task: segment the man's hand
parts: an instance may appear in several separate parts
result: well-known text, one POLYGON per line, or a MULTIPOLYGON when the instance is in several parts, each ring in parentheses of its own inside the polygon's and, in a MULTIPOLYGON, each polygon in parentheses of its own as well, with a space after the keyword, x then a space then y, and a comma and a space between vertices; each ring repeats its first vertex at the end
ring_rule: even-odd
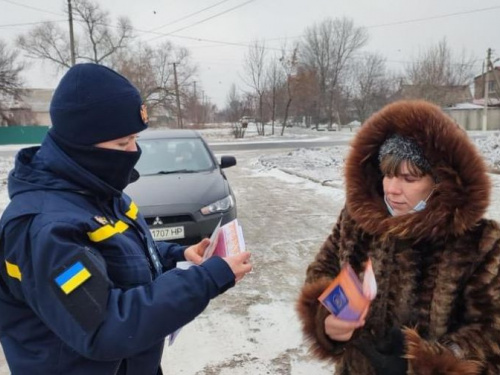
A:
POLYGON ((355 330, 365 325, 365 318, 368 311, 368 307, 363 313, 358 321, 349 321, 337 318, 332 314, 328 315, 324 322, 325 332, 332 340, 344 342, 350 340, 355 330))
POLYGON ((242 252, 242 253, 232 256, 221 258, 226 261, 231 269, 235 276, 235 281, 237 282, 241 280, 246 274, 252 270, 252 266, 249 261, 251 254, 248 252, 242 252))
POLYGON ((185 259, 197 265, 201 264, 203 260, 203 256, 205 249, 209 246, 210 242, 210 239, 206 238, 200 241, 200 242, 185 249, 184 254, 185 259))

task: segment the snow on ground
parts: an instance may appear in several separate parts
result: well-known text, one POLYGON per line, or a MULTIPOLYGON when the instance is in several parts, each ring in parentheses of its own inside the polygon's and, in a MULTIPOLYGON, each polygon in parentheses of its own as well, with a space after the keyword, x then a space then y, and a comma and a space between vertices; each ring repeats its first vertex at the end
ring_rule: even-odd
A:
POLYGON ((493 132, 488 137, 475 139, 475 142, 480 151, 483 155, 489 167, 493 169, 498 173, 500 173, 500 132, 493 132))
POLYGON ((277 168, 287 173, 293 174, 300 177, 307 178, 323 185, 327 185, 341 188, 343 185, 343 168, 346 155, 348 150, 348 146, 334 146, 329 148, 302 148, 281 154, 265 155, 260 157, 259 162, 264 166, 270 168, 277 168))

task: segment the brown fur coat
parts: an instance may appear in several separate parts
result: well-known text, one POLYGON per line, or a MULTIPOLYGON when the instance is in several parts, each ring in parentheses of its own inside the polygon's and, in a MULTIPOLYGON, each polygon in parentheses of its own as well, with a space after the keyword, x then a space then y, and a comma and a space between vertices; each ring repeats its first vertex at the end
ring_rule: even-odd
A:
POLYGON ((500 375, 500 227, 496 222, 482 218, 489 202, 490 184, 483 160, 465 133, 437 107, 422 101, 403 101, 389 105, 368 119, 353 141, 346 165, 346 205, 332 231, 307 271, 306 282, 296 305, 304 332, 316 358, 334 360, 337 374, 374 374, 368 362, 351 344, 369 334, 381 337, 394 325, 403 328, 406 337, 405 344, 409 367, 408 374, 428 375, 433 374, 453 375, 474 374, 500 375), (394 133, 413 138, 420 146, 433 168, 433 174, 437 181, 436 188, 424 211, 397 217, 390 217, 384 203, 378 160, 378 150, 385 138, 394 133), (349 342, 334 342, 324 333, 324 320, 329 312, 317 302, 318 296, 338 273, 342 263, 349 262, 357 272, 361 272, 368 257, 371 258, 378 286, 378 293, 370 308, 365 326, 357 330, 349 342))

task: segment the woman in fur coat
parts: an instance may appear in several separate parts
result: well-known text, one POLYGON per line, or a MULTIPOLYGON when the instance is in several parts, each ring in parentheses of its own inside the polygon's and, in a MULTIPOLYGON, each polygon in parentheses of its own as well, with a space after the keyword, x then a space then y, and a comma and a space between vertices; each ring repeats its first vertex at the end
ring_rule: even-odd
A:
POLYGON ((424 101, 400 101, 387 106, 367 120, 353 140, 346 164, 346 203, 333 229, 308 269, 305 283, 297 304, 298 313, 313 354, 318 358, 335 362, 336 374, 348 375, 459 374, 499 375, 500 369, 500 225, 483 217, 489 203, 490 185, 484 161, 464 131, 437 107, 424 101), (349 263, 360 278, 370 259, 379 291, 365 314, 355 322, 338 319, 319 303, 318 298, 340 271, 344 264, 349 263))

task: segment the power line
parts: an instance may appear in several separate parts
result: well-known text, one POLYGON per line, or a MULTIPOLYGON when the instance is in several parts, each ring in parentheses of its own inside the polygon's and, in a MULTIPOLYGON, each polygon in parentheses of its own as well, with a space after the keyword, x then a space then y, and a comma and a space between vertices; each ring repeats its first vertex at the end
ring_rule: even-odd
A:
POLYGON ((452 17, 460 15, 476 13, 496 9, 500 9, 500 6, 495 6, 491 7, 478 9, 475 9, 467 11, 458 12, 447 14, 432 16, 421 18, 402 21, 397 21, 389 23, 376 25, 367 26, 364 28, 374 28, 404 24, 419 22, 444 18, 452 17))
POLYGON ((155 40, 162 37, 171 35, 172 34, 192 27, 202 23, 220 16, 237 9, 255 1, 256 0, 249 0, 245 2, 234 7, 228 9, 224 11, 196 22, 192 24, 178 29, 166 34, 147 40, 150 41, 155 40))
MULTIPOLYGON (((215 43, 225 45, 234 46, 245 47, 247 48, 251 46, 251 44, 246 43, 232 42, 220 41, 208 39, 193 37, 191 37, 176 35, 165 34, 164 36, 168 35, 172 37, 177 38, 192 40, 196 41, 205 42, 215 43)), ((281 49, 277 48, 267 47, 263 47, 268 50, 272 50, 281 51, 281 49)))
MULTIPOLYGON (((155 40, 167 36, 201 42, 215 43, 221 45, 244 47, 248 48, 251 44, 238 42, 231 42, 194 37, 190 37, 172 34, 197 25, 222 15, 239 8, 256 0, 249 0, 234 7, 181 28, 168 33, 161 33, 153 31, 168 25, 164 25, 151 30, 144 30, 133 28, 132 29, 139 32, 147 34, 155 34, 157 36, 146 41, 155 40)), ((480 12, 491 10, 500 9, 500 6, 492 6, 494 7, 483 8, 447 14, 432 16, 416 19, 407 20, 375 25, 367 26, 364 28, 373 28, 398 25, 403 24, 419 22, 430 20, 480 12)), ((171 24, 214 7, 230 0, 223 0, 209 7, 200 10, 170 23, 171 24)), ((264 42, 277 40, 301 38, 305 35, 263 39, 264 42)), ((0 0, 6 2, 40 11, 47 12, 47 11, 38 8, 32 7, 9 0, 0 0)), ((31 25, 45 23, 49 21, 44 22, 28 23, 22 24, 0 25, 0 27, 6 27, 26 25, 31 25)), ((266 46, 265 49, 270 50, 281 51, 281 49, 266 46)), ((101 24, 109 27, 116 28, 117 26, 106 24, 101 24)), ((404 62, 389 61, 397 63, 406 63, 404 62)), ((65 20, 61 20, 56 22, 65 22, 65 20)))
POLYGON ((12 4, 18 6, 30 9, 35 10, 46 13, 60 16, 64 14, 61 13, 57 13, 45 10, 46 9, 43 9, 31 6, 20 3, 18 3, 14 1, 8 0, 0 0, 1 1, 12 4))
MULTIPOLYGON (((487 11, 492 10, 500 9, 500 6, 493 6, 493 7, 474 9, 466 11, 452 13, 432 16, 415 19, 406 20, 400 21, 396 21, 383 24, 364 26, 364 28, 368 29, 382 27, 399 25, 404 24, 413 23, 444 18, 452 17, 462 15, 475 13, 487 11)), ((301 38, 305 36, 305 34, 298 35, 289 37, 283 37, 271 38, 264 40, 267 41, 279 40, 294 39, 301 38)))
POLYGON ((223 0, 219 2, 208 7, 202 9, 193 13, 189 14, 178 19, 158 27, 152 29, 149 31, 155 31, 160 29, 164 27, 166 27, 179 22, 186 19, 198 14, 215 7, 230 0, 223 0))
MULTIPOLYGON (((426 21, 427 20, 431 20, 450 17, 467 14, 482 12, 490 10, 500 9, 500 6, 492 6, 494 7, 483 8, 447 14, 426 17, 424 18, 414 19, 383 24, 377 25, 366 26, 365 28, 373 28, 389 26, 426 21)), ((218 41, 199 38, 194 38, 186 37, 175 35, 170 35, 180 30, 177 30, 165 35, 169 35, 173 37, 195 40, 206 42, 211 42, 226 45, 249 47, 249 44, 242 43, 218 41)), ((305 36, 303 33, 302 35, 289 37, 274 38, 262 39, 266 42, 276 40, 293 39, 300 38, 305 36)), ((265 49, 272 50, 280 50, 280 49, 269 47, 265 47, 265 49)))
POLYGON ((8 27, 25 26, 30 26, 40 24, 53 23, 51 22, 57 23, 62 22, 66 22, 66 20, 55 20, 51 21, 46 21, 34 22, 26 23, 8 24, 4 24, 0 25, 0 28, 8 27))

